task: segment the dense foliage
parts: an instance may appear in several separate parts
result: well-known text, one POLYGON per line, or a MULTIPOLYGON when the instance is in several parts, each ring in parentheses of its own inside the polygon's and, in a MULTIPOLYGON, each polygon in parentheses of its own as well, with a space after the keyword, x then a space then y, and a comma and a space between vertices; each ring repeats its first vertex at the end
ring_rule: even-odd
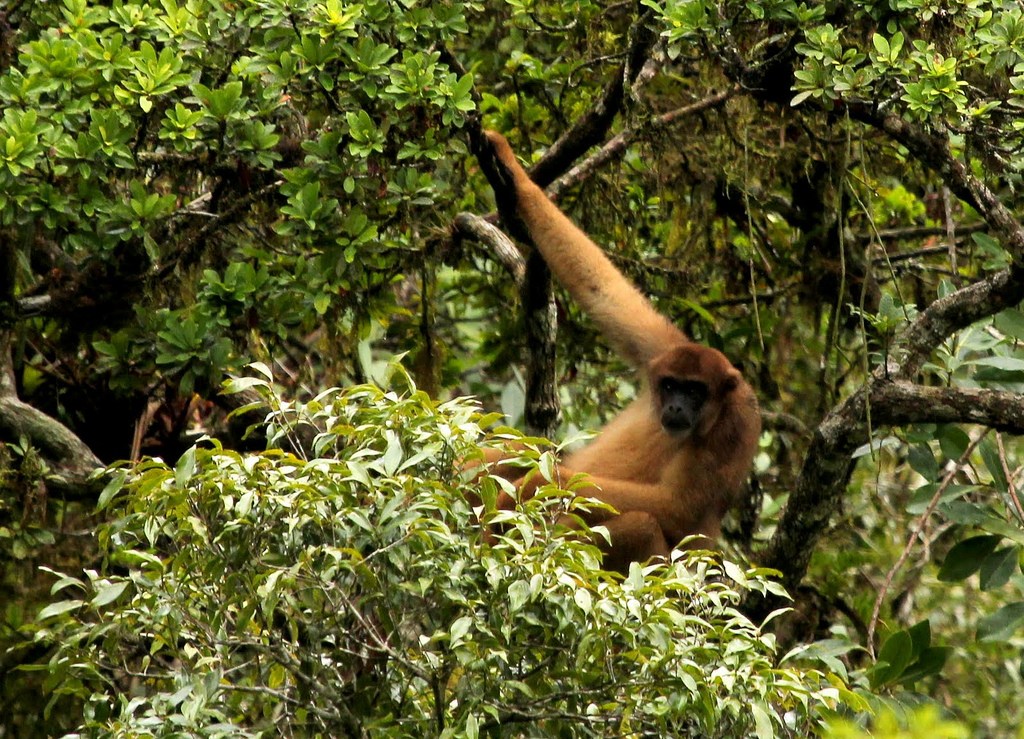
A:
MULTIPOLYGON (((1024 391, 1024 210, 1018 196, 1023 168, 1024 12, 1011 0, 890 0, 862 3, 534 0, 420 3, 413 0, 13 0, 0 11, 0 682, 5 710, 0 736, 89 728, 140 736, 171 715, 162 732, 311 731, 534 732, 579 719, 568 732, 803 732, 826 702, 846 713, 848 733, 879 715, 879 731, 1008 733, 1023 723, 1022 686, 1024 391), (765 410, 765 432, 749 498, 728 530, 725 559, 686 558, 664 572, 618 581, 592 568, 594 552, 580 541, 550 538, 542 524, 547 497, 494 549, 481 545, 456 465, 490 428, 461 400, 434 405, 419 391, 378 392, 396 355, 430 398, 474 395, 513 425, 534 426, 532 376, 518 366, 537 344, 508 260, 455 224, 462 210, 485 216, 493 203, 470 150, 479 124, 505 132, 545 185, 654 301, 693 335, 739 359, 765 410), (249 401, 280 407, 261 384, 220 395, 221 382, 256 359, 270 367, 280 396, 299 400, 264 437, 242 438, 254 414, 227 415, 249 401), (795 609, 760 630, 778 588, 744 560, 780 570, 795 609), (274 435, 301 408, 324 434, 303 458, 302 441, 274 435), (831 673, 831 693, 818 672, 777 662, 792 646, 831 673), (40 711, 41 685, 56 708, 40 711)), ((559 301, 558 372, 563 431, 596 428, 635 394, 635 382, 573 305, 559 301)))
MULTIPOLYGON (((105 571, 60 577, 54 588, 63 597, 39 614, 59 648, 48 665, 57 696, 77 694, 86 702, 87 732, 105 736, 478 736, 647 734, 717 736, 805 734, 840 694, 819 672, 777 668, 776 640, 736 610, 742 590, 776 588, 764 575, 694 553, 655 577, 636 566, 625 580, 595 573, 599 552, 581 539, 555 535, 554 522, 565 508, 563 496, 541 496, 508 521, 509 531, 493 547, 485 546, 465 494, 478 488, 458 463, 482 438, 475 406, 462 399, 437 405, 421 392, 401 395, 359 385, 344 392, 327 391, 308 403, 282 409, 275 421, 282 435, 297 427, 315 428, 317 456, 307 461, 283 452, 248 457, 216 448, 185 453, 174 468, 156 462, 117 475, 100 502, 113 516, 98 532, 105 571)), ((483 484, 494 497, 497 477, 483 484)))

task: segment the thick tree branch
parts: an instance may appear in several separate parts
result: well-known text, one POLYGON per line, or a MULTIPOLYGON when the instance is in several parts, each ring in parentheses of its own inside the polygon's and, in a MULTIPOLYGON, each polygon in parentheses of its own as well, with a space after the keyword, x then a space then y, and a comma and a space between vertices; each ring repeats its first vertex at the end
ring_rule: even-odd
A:
POLYGON ((525 260, 510 238, 484 218, 461 212, 455 219, 455 226, 460 234, 473 238, 488 246, 512 277, 519 290, 525 314, 526 348, 525 368, 527 391, 524 415, 528 434, 553 437, 560 419, 560 408, 554 374, 557 331, 557 310, 550 280, 527 280, 528 260, 542 258, 535 250, 525 260), (545 292, 534 294, 538 289, 545 292))
POLYGON ((0 396, 0 440, 16 442, 25 437, 39 450, 49 467, 45 479, 49 493, 69 499, 90 499, 98 493, 102 483, 89 477, 104 465, 77 436, 57 421, 11 395, 0 396))
MULTIPOLYGON (((87 498, 98 492, 98 483, 89 477, 103 464, 76 435, 60 423, 17 398, 14 365, 11 352, 12 332, 0 327, 0 442, 17 442, 27 438, 42 455, 48 466, 45 476, 48 492, 70 499, 87 498)), ((14 244, 5 240, 0 246, 0 297, 0 304, 10 305, 13 300, 15 288, 15 271, 14 244)))
POLYGON ((879 373, 870 383, 841 402, 815 430, 797 483, 774 536, 760 558, 763 565, 781 570, 788 588, 796 587, 804 575, 817 542, 826 533, 829 521, 836 509, 854 465, 853 451, 869 438, 866 397, 870 390, 872 420, 878 424, 897 425, 912 423, 976 423, 1016 434, 1024 434, 1024 394, 963 388, 936 388, 885 380, 879 373))
MULTIPOLYGON (((783 572, 787 585, 792 588, 803 578, 811 556, 842 496, 854 464, 852 452, 869 438, 867 397, 871 397, 871 413, 876 422, 889 416, 888 423, 934 422, 943 417, 948 422, 956 421, 949 407, 932 409, 933 416, 915 417, 895 404, 875 407, 877 399, 894 401, 900 397, 891 380, 901 380, 900 386, 907 387, 906 381, 914 377, 937 345, 952 333, 1024 299, 1024 272, 1010 268, 933 302, 895 341, 903 358, 902 364, 891 362, 888 367, 879 367, 865 385, 837 405, 814 431, 798 480, 781 518, 775 534, 762 554, 761 562, 783 572)), ((907 395, 904 399, 917 411, 924 413, 918 396, 907 395)), ((959 421, 986 423, 966 413, 959 421)), ((964 409, 961 403, 950 406, 964 409)), ((1000 418, 992 413, 990 421, 1000 418)))
POLYGON ((527 258, 525 277, 520 286, 520 299, 523 307, 526 331, 526 354, 525 369, 526 391, 524 417, 527 434, 553 438, 561 420, 561 408, 558 395, 556 373, 557 333, 557 308, 551 279, 540 252, 534 249, 527 258))
POLYGON ((901 354, 899 367, 890 368, 890 372, 898 379, 911 380, 937 346, 955 332, 996 313, 1019 304, 1024 297, 1024 266, 1014 266, 998 272, 935 301, 915 319, 897 339, 896 344, 901 354))
POLYGON ((883 425, 901 425, 911 423, 971 423, 1018 435, 1024 434, 1024 394, 973 388, 943 387, 929 387, 906 382, 877 383, 873 388, 871 399, 873 419, 883 425))
POLYGON ((938 345, 956 331, 1024 300, 1024 229, 1009 209, 951 152, 946 132, 930 133, 894 114, 881 114, 874 105, 851 105, 854 118, 880 129, 915 155, 924 165, 936 171, 951 190, 975 208, 992 230, 1001 235, 1014 261, 1013 266, 933 302, 895 340, 897 361, 876 370, 866 384, 833 409, 814 432, 801 473, 774 535, 762 555, 763 564, 781 570, 790 589, 804 577, 812 553, 839 504, 854 464, 851 453, 868 438, 868 397, 873 420, 900 423, 939 421, 981 423, 1020 432, 1020 403, 1017 396, 1001 394, 972 397, 970 391, 921 388, 909 384, 938 345))

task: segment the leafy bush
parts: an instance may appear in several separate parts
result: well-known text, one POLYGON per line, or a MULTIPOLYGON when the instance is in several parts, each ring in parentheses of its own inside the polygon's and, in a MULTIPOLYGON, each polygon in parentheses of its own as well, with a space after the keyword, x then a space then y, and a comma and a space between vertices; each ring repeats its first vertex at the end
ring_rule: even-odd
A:
MULTIPOLYGON (((194 448, 172 468, 157 460, 119 471, 102 498, 111 518, 99 533, 104 565, 83 579, 61 575, 52 590, 63 598, 41 611, 39 638, 57 646, 49 665, 54 694, 84 701, 84 733, 103 736, 495 735, 805 735, 845 692, 840 681, 813 670, 778 666, 774 639, 736 609, 742 591, 779 591, 766 575, 702 553, 685 554, 667 567, 633 568, 625 579, 598 570, 599 551, 587 541, 555 530, 567 496, 542 494, 507 517, 505 533, 489 546, 466 494, 479 491, 492 505, 477 510, 486 522, 493 519, 494 477, 474 482, 463 461, 477 455, 488 419, 466 398, 436 404, 399 372, 405 395, 366 386, 325 392, 306 404, 275 404, 270 435, 311 437, 315 456, 308 460, 280 450, 246 456, 219 448, 194 448)), ((266 380, 236 382, 271 396, 266 380)), ((543 472, 545 454, 524 453, 543 472)))

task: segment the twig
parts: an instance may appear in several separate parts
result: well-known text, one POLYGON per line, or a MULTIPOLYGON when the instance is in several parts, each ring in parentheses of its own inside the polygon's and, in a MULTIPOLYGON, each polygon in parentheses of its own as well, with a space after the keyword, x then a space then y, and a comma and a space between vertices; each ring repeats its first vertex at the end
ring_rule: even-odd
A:
POLYGON ((1001 433, 996 433, 996 443, 1000 461, 1007 483, 1007 492, 1014 506, 1019 522, 1024 523, 1024 509, 1017 494, 1014 479, 1015 475, 1010 472, 1007 462, 1007 458, 1004 447, 1001 433))
POLYGON ((572 187, 592 175, 594 171, 623 154, 628 146, 642 134, 650 130, 668 126, 699 112, 721 106, 739 90, 739 86, 734 86, 727 90, 711 95, 703 99, 660 115, 640 126, 623 131, 607 141, 600 149, 572 168, 552 183, 547 189, 549 196, 556 201, 565 190, 572 187))
POLYGON ((914 541, 919 537, 946 490, 952 482, 955 476, 968 460, 970 456, 989 431, 986 430, 971 442, 952 468, 947 472, 924 512, 920 516, 898 560, 889 571, 875 601, 868 628, 867 641, 867 647, 871 656, 875 657, 873 639, 879 617, 882 602, 885 598, 897 571, 901 568, 908 558, 913 547, 914 541))
POLYGON ((953 199, 952 194, 948 185, 943 185, 942 192, 944 211, 946 237, 951 269, 953 276, 953 283, 958 287, 962 287, 962 280, 959 274, 959 270, 958 266, 955 223, 953 217, 953 199))

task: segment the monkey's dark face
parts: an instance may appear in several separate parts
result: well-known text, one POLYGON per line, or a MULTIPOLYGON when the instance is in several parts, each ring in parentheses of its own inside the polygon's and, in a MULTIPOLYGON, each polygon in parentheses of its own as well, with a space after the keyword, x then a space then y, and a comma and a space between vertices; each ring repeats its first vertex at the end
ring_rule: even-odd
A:
POLYGON ((688 435, 697 425, 700 419, 709 395, 707 385, 697 380, 680 379, 666 376, 659 380, 657 390, 661 411, 660 420, 664 429, 672 435, 688 435))
POLYGON ((689 343, 671 348, 653 360, 649 366, 649 379, 657 416, 666 432, 683 440, 694 434, 699 438, 708 434, 715 424, 722 408, 728 401, 729 395, 741 382, 739 373, 724 356, 716 350, 696 344, 689 343))

